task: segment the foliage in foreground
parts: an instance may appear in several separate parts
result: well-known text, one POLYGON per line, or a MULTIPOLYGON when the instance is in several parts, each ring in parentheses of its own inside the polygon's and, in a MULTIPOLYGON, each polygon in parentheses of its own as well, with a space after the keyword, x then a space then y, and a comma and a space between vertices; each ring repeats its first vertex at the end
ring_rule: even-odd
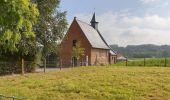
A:
POLYGON ((28 39, 31 37, 35 37, 35 35, 33 31, 32 30, 33 25, 36 23, 37 18, 39 14, 38 10, 35 4, 31 2, 29 1, 31 0, 1 0, 0 3, 0 34, 0 42, 1 52, 8 51, 17 51, 18 49, 16 46, 22 38, 28 39))
POLYGON ((36 36, 33 30, 33 26, 37 21, 37 17, 39 16, 39 12, 37 8, 37 5, 29 0, 0 0, 0 49, 0 60, 2 63, 0 62, 0 75, 4 74, 8 74, 14 71, 18 73, 18 70, 22 69, 19 62, 23 59, 27 59, 25 60, 31 59, 32 61, 36 61, 34 60, 38 50, 36 47, 37 47, 35 39, 36 37, 34 36, 36 36), (4 62, 5 63, 11 63, 9 64, 1 64, 4 62))
POLYGON ((47 54, 49 54, 52 52, 58 55, 59 44, 58 43, 63 37, 65 31, 67 27, 66 14, 66 12, 63 12, 59 11, 59 8, 60 0, 0 0, 0 34, 0 46, 1 50, 0 51, 0 61, 11 63, 12 61, 12 65, 6 67, 6 64, 4 67, 4 64, 0 64, 0 74, 10 73, 16 70, 20 70, 21 68, 22 63, 21 63, 23 60, 31 62, 31 66, 33 63, 34 65, 30 67, 36 67, 38 66, 40 61, 42 60, 41 57, 46 58, 47 54))
POLYGON ((34 100, 87 100, 91 99, 96 100, 109 100, 107 99, 116 100, 168 100, 170 97, 170 68, 166 67, 151 67, 153 68, 145 67, 89 67, 79 67, 81 68, 66 69, 59 71, 50 72, 45 74, 42 73, 30 74, 23 76, 8 76, 0 78, 0 94, 9 95, 13 95, 17 97, 22 97, 34 100))

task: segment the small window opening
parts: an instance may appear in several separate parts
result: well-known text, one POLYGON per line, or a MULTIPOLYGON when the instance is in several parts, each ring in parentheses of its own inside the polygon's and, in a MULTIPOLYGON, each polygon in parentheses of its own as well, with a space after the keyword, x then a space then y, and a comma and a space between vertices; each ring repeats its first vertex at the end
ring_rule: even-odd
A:
POLYGON ((71 46, 75 47, 77 42, 77 40, 73 40, 73 45, 71 46))

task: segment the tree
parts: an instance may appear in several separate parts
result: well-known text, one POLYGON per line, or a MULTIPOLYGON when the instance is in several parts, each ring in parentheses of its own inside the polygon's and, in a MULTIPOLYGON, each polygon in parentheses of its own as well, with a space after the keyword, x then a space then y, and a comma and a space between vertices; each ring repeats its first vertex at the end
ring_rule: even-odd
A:
MULTIPOLYGON (((75 57, 78 65, 79 61, 80 57, 84 55, 85 49, 81 47, 81 42, 79 41, 75 44, 77 45, 73 47, 72 54, 72 56, 74 59, 75 57)), ((73 62, 73 67, 75 64, 73 60, 73 62)))
POLYGON ((32 32, 32 27, 36 22, 37 17, 39 14, 38 10, 36 6, 37 5, 33 3, 28 0, 0 0, 0 36, 0 42, 1 52, 6 51, 11 51, 9 52, 17 51, 18 49, 16 46, 23 37, 26 38, 35 37, 35 35, 33 31, 32 32))
MULTIPOLYGON (((32 0, 36 3, 37 3, 40 14, 40 16, 38 18, 38 23, 35 25, 34 29, 37 34, 35 35, 37 36, 36 38, 37 42, 43 45, 42 54, 42 56, 44 60, 45 63, 46 61, 46 57, 50 52, 56 53, 58 46, 60 42, 63 37, 65 30, 66 32, 67 27, 66 12, 62 12, 58 10, 60 2, 59 0, 32 0)), ((46 67, 46 64, 43 66, 46 67)))
POLYGON ((10 54, 10 57, 16 60, 22 60, 22 74, 24 71, 23 65, 24 59, 23 61, 24 56, 29 54, 31 46, 27 44, 32 43, 29 41, 35 40, 35 33, 34 33, 32 28, 36 21, 39 14, 39 12, 35 3, 34 3, 29 0, 0 0, 0 38, 0 42, 1 52, 0 50, 1 55, 6 56, 8 57, 10 54))

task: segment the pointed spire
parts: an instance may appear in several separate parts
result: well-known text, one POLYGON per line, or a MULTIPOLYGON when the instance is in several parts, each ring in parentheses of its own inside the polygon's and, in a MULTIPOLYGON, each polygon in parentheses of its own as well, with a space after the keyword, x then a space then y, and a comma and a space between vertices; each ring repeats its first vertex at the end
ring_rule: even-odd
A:
POLYGON ((91 23, 95 23, 96 22, 95 13, 96 12, 94 12, 91 22, 91 23))
POLYGON ((94 11, 94 13, 91 21, 91 25, 94 29, 98 30, 98 22, 96 22, 95 13, 94 11))
POLYGON ((74 18, 75 19, 77 19, 76 15, 74 18))

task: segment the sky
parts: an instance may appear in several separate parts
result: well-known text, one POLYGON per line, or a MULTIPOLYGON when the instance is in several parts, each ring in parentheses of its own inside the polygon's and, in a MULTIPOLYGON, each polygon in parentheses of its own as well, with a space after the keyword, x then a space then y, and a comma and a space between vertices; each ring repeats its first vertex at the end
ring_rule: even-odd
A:
POLYGON ((70 25, 73 20, 74 17, 85 22, 90 23, 90 21, 94 12, 96 13, 96 19, 99 23, 99 29, 101 33, 110 46, 112 44, 117 44, 120 46, 134 45, 147 44, 166 45, 170 45, 170 0, 61 0, 60 9, 62 11, 67 11, 67 19, 70 25))

